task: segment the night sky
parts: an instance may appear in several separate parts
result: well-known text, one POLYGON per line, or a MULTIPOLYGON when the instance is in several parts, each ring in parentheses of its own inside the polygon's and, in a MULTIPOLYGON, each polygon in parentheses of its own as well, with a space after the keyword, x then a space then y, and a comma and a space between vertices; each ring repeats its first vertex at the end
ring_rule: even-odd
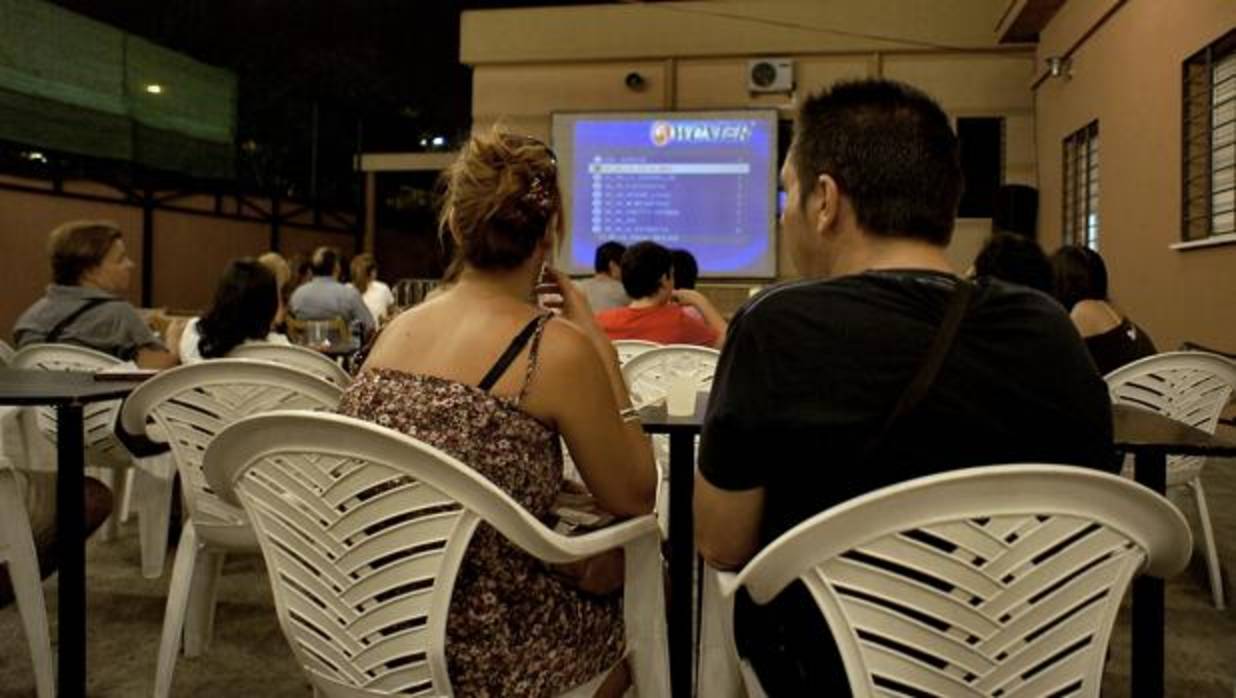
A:
POLYGON ((284 171, 291 180, 304 182, 309 166, 315 104, 318 118, 320 181, 328 190, 332 176, 348 174, 358 143, 366 152, 420 150, 420 140, 440 135, 451 139, 466 132, 470 123, 471 70, 459 64, 459 14, 465 9, 584 4, 596 4, 603 0, 539 0, 531 3, 506 0, 112 0, 55 0, 55 4, 187 54, 199 60, 235 71, 239 78, 238 144, 246 145, 253 161, 240 167, 284 171))

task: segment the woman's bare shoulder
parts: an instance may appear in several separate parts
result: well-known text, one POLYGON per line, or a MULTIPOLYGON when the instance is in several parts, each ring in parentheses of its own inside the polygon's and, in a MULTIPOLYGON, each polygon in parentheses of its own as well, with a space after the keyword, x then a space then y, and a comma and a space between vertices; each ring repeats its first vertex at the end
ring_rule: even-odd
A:
POLYGON ((1070 316, 1082 337, 1088 337, 1102 334, 1119 325, 1122 320, 1121 316, 1106 302, 1098 300, 1084 300, 1077 303, 1070 312, 1070 316))

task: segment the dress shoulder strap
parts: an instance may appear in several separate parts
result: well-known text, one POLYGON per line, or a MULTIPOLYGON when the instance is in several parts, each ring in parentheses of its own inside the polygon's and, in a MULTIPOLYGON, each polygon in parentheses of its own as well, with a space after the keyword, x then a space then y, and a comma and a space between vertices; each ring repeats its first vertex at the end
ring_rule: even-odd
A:
MULTIPOLYGON (((535 338, 539 340, 539 336, 548 315, 538 315, 529 322, 511 341, 506 349, 478 384, 478 388, 484 391, 489 392, 529 342, 535 338)), ((534 342, 529 363, 530 369, 534 366, 537 346, 538 342, 534 342)), ((520 397, 521 399, 527 382, 521 390, 520 397)))

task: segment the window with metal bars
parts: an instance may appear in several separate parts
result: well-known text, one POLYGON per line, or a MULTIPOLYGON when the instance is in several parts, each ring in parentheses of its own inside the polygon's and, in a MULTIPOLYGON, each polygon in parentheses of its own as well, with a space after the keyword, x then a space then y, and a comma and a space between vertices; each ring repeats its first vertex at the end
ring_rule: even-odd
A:
POLYGON ((1236 30, 1232 30, 1217 41, 1187 59, 1183 65, 1183 139, 1182 234, 1185 242, 1236 233, 1236 30))
POLYGON ((1063 243, 1069 245, 1083 245, 1097 251, 1099 243, 1099 125, 1096 120, 1065 138, 1063 142, 1063 243))

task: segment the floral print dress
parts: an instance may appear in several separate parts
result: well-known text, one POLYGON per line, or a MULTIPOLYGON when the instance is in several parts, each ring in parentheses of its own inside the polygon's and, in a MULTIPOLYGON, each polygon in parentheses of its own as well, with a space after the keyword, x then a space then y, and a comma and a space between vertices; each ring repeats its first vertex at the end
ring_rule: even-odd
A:
MULTIPOLYGON (((620 594, 602 597, 586 594, 551 572, 546 565, 514 546, 487 524, 481 523, 470 542, 453 591, 447 623, 447 661, 455 696, 509 698, 553 696, 575 687, 613 666, 622 657, 624 640, 620 594)), ((536 318, 523 390, 516 398, 496 396, 476 386, 431 376, 380 368, 362 372, 343 395, 338 412, 403 432, 442 450, 480 472, 540 520, 552 523, 551 509, 563 486, 559 433, 519 408, 535 369, 540 336, 548 316, 536 318)))

